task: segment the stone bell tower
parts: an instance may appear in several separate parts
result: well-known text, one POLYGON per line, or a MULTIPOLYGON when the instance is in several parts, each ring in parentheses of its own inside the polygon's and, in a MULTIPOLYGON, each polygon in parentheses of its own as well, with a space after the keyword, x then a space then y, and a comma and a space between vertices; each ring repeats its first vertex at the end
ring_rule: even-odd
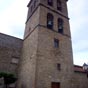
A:
POLYGON ((71 88, 71 79, 73 71, 73 60, 72 51, 71 36, 70 31, 68 14, 67 9, 67 0, 31 0, 28 5, 28 12, 25 30, 24 36, 24 40, 23 45, 22 55, 19 72, 18 88, 71 88))

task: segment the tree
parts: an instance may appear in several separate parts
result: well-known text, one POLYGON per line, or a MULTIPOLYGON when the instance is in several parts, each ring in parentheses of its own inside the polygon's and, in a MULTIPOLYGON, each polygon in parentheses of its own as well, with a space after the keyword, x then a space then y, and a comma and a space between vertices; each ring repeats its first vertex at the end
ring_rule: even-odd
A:
POLYGON ((2 78, 4 78, 4 82, 5 88, 7 88, 9 84, 15 83, 17 79, 14 74, 10 73, 2 72, 0 72, 0 78, 4 77, 2 78))

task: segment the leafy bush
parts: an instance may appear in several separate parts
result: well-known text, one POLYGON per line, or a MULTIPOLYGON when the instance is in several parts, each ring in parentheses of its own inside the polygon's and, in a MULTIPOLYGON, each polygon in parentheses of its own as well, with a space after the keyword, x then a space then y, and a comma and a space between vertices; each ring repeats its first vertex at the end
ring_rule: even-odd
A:
POLYGON ((10 73, 0 72, 0 78, 3 77, 4 78, 4 82, 6 85, 16 82, 17 79, 14 74, 10 73))

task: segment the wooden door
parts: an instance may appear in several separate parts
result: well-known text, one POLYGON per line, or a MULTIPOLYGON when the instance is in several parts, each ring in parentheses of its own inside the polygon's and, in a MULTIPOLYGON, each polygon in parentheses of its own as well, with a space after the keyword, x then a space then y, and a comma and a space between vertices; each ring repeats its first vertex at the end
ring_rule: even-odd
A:
POLYGON ((52 88, 60 88, 60 83, 58 82, 52 82, 52 88))

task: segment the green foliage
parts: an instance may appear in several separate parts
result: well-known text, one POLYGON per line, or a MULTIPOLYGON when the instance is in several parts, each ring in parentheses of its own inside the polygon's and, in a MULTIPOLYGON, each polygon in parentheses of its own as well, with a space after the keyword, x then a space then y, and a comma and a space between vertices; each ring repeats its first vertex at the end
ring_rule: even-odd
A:
POLYGON ((5 84, 9 84, 14 83, 17 79, 14 74, 10 73, 0 72, 0 78, 3 77, 4 79, 5 84))

